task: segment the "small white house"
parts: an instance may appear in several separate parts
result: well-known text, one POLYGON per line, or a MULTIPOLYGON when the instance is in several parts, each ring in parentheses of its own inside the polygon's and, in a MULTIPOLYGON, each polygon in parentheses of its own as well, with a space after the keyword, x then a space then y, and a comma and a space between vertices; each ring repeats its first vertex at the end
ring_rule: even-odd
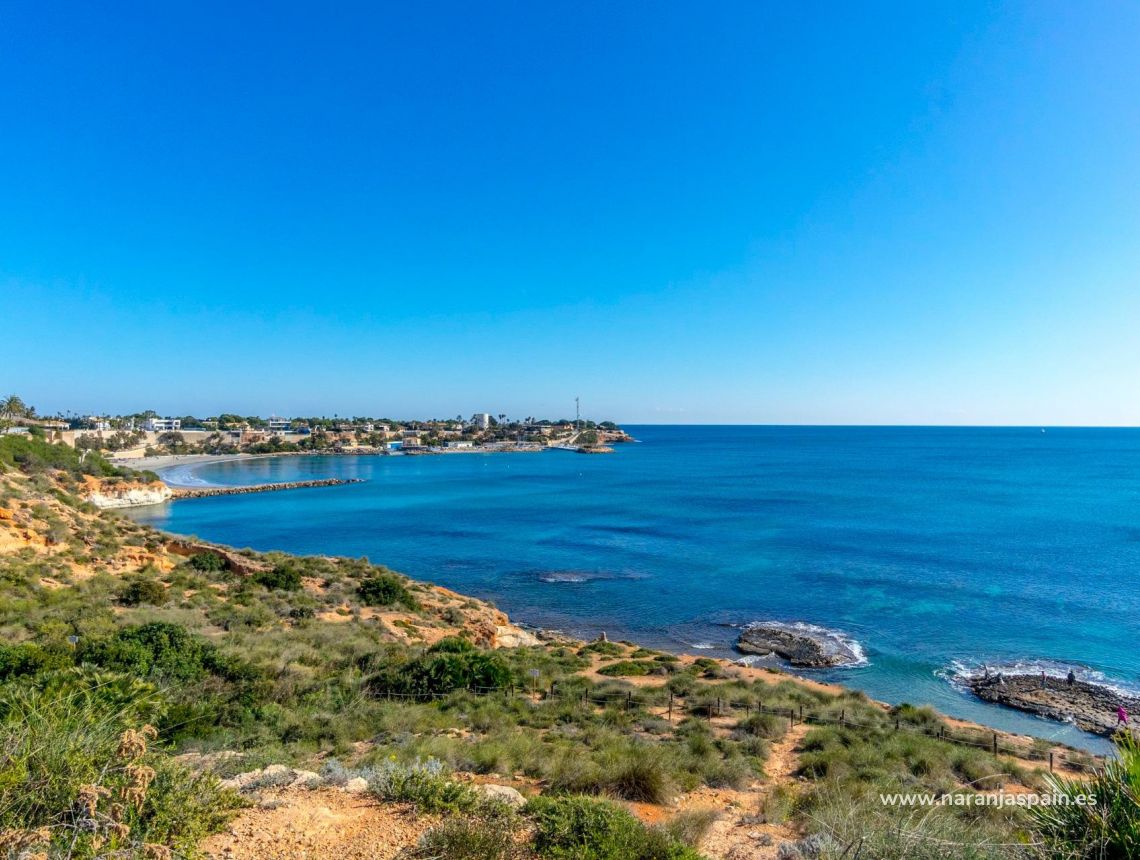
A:
POLYGON ((177 431, 181 429, 181 423, 180 419, 174 418, 150 418, 145 421, 144 428, 146 431, 159 433, 166 432, 177 431))

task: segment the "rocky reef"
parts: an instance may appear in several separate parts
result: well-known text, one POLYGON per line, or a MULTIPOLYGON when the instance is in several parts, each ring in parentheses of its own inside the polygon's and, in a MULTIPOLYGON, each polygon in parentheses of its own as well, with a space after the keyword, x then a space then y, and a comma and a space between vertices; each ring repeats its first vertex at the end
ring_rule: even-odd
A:
POLYGON ((986 677, 967 678, 966 685, 980 699, 1031 713, 1050 719, 1072 723, 1084 731, 1102 735, 1112 735, 1117 729, 1117 709, 1123 705, 1133 719, 1140 715, 1140 698, 1126 696, 1110 687, 1076 680, 1070 685, 1067 680, 1046 676, 1044 686, 1040 675, 1011 675, 991 674, 986 677))
POLYGON ((857 664, 862 658, 855 645, 833 631, 811 625, 779 622, 759 622, 750 625, 743 630, 736 644, 736 648, 743 653, 764 656, 776 655, 794 666, 808 668, 824 668, 857 664))

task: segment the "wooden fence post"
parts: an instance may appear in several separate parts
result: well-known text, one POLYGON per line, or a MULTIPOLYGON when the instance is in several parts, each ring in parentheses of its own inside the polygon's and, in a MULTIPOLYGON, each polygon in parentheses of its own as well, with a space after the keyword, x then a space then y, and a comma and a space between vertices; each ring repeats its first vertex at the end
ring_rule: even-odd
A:
POLYGON ((1052 773, 1054 769, 1054 752, 1050 750, 1049 757, 1049 769, 1052 773))
POLYGON ((672 723, 673 715, 674 694, 671 690, 669 696, 668 713, 668 721, 672 723))
POLYGON ((993 754, 996 756, 998 753, 998 737, 996 731, 993 734, 993 754))

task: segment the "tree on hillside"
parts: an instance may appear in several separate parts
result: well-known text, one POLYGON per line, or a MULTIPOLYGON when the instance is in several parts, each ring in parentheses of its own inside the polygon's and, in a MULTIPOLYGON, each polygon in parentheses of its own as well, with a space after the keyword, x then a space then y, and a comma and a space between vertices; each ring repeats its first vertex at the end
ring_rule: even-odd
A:
POLYGON ((156 439, 157 443, 173 451, 178 451, 185 446, 185 438, 180 432, 174 431, 169 431, 161 434, 156 439))
POLYGON ((27 406, 24 402, 18 395, 12 394, 0 402, 0 417, 10 420, 33 417, 35 413, 35 409, 27 406))

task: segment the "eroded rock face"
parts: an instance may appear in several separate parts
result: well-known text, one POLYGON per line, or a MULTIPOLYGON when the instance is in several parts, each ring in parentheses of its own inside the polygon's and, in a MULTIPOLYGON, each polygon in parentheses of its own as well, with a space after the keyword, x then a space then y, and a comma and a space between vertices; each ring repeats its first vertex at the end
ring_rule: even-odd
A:
POLYGON ((780 622, 762 622, 748 626, 741 634, 736 646, 740 652, 764 656, 775 655, 798 667, 821 668, 849 665, 859 662, 859 657, 854 648, 833 632, 805 625, 788 624, 780 622))
POLYGON ((164 484, 140 484, 110 485, 104 484, 84 495, 85 500, 101 509, 115 509, 158 504, 171 500, 172 490, 164 484))
POLYGON ((1117 729, 1117 709, 1123 706, 1134 720, 1140 713, 1140 698, 1128 697, 1111 688, 1078 680, 1070 686, 1065 679, 1046 677, 1043 687, 1040 675, 991 675, 969 679, 966 683, 971 690, 981 700, 1029 712, 1050 719, 1072 723, 1082 730, 1101 735, 1112 735, 1117 729))

